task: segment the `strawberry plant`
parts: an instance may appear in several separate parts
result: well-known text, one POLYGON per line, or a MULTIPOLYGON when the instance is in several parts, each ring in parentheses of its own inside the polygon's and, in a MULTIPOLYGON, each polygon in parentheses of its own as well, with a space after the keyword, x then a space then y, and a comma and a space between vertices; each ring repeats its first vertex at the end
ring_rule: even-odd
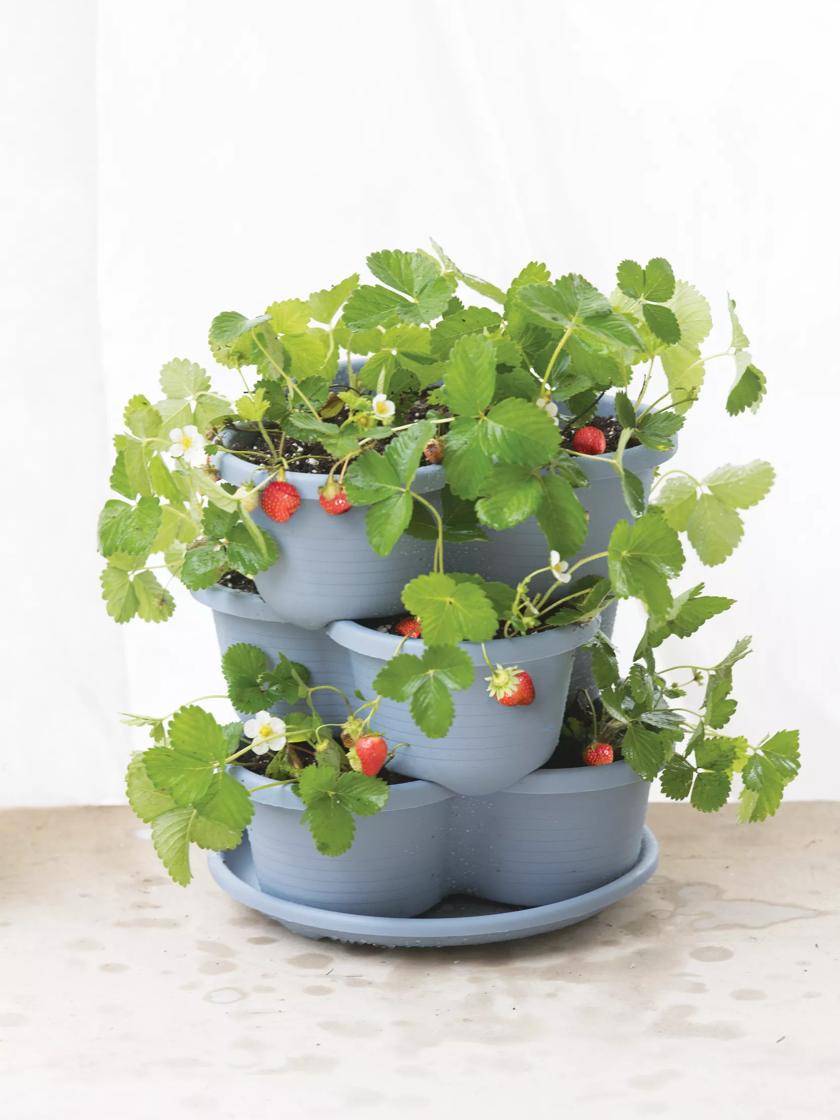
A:
POLYGON ((669 637, 685 637, 733 604, 698 587, 675 593, 688 545, 710 567, 725 562, 743 538, 745 512, 764 499, 775 479, 766 461, 715 466, 699 478, 676 467, 663 471, 652 487, 632 470, 635 450, 670 453, 716 361, 735 367, 724 405, 731 417, 759 408, 767 389, 732 299, 728 300, 730 343, 721 353, 703 353, 713 321, 708 301, 663 258, 620 262, 609 294, 573 271, 554 277, 543 263, 529 262, 504 288, 462 270, 436 245, 434 253, 385 250, 369 254, 366 281, 357 272, 308 296, 273 301, 257 316, 223 310, 210 323, 208 340, 219 383, 195 362, 176 358, 162 367, 156 400, 138 393, 127 405, 99 528, 103 599, 114 621, 163 621, 173 613, 172 579, 194 592, 211 588, 230 573, 259 582, 265 572, 286 579, 284 542, 304 540, 303 564, 317 573, 327 551, 345 590, 350 526, 358 526, 362 579, 376 582, 374 565, 418 549, 417 576, 400 574, 391 608, 400 600, 409 616, 396 625, 396 649, 373 677, 372 695, 349 698, 332 685, 313 685, 306 668, 281 654, 272 662, 254 645, 235 643, 223 655, 229 700, 248 719, 223 726, 194 704, 163 719, 132 718, 150 729, 154 744, 128 767, 129 797, 174 879, 187 881, 189 843, 219 849, 235 846, 251 817, 251 799, 226 768, 242 764, 295 791, 319 852, 336 855, 352 845, 355 818, 385 805, 387 763, 400 744, 387 743, 373 725, 384 700, 405 704, 424 736, 443 740, 451 731, 458 693, 473 687, 480 662, 465 646, 480 646, 487 667, 485 703, 514 711, 493 714, 514 718, 540 699, 527 667, 491 661, 486 644, 590 622, 619 600, 636 599, 646 612, 645 631, 627 675, 621 676, 609 639, 600 637, 591 650, 598 696, 580 733, 580 758, 590 765, 607 766, 618 751, 637 773, 707 812, 724 804, 736 773, 742 776, 741 816, 755 821, 773 813, 799 764, 795 732, 781 732, 754 746, 722 732, 733 715, 732 670, 749 649, 742 641, 715 667, 677 667, 691 678, 681 682, 656 665, 657 649, 669 637), (503 581, 460 569, 453 551, 529 529, 532 572, 503 581), (594 470, 613 479, 627 511, 592 548, 591 517, 580 498, 594 470), (321 688, 341 694, 347 719, 325 724, 316 708, 321 688), (704 690, 691 711, 676 703, 701 683, 704 690))
MULTIPOLYGON (((723 357, 734 359, 736 377, 726 403, 732 415, 760 405, 766 380, 750 358, 747 339, 731 301, 732 340, 725 353, 704 357, 699 347, 712 326, 708 302, 659 257, 642 267, 628 260, 618 266, 618 287, 609 298, 576 273, 553 280, 544 264, 528 264, 504 290, 459 270, 446 255, 390 250, 370 254, 367 264, 378 284, 361 284, 357 273, 304 299, 277 300, 255 317, 224 311, 210 324, 209 341, 214 361, 246 379, 242 395, 224 395, 213 388, 209 374, 196 363, 177 358, 162 367, 158 401, 137 394, 127 404, 110 482, 116 494, 102 509, 98 541, 107 565, 102 576, 103 598, 115 621, 168 619, 175 604, 159 573, 167 573, 194 590, 211 586, 226 569, 251 577, 278 562, 277 545, 252 519, 258 503, 270 518, 286 522, 297 510, 296 488, 285 474, 314 466, 328 477, 320 492, 325 513, 336 516, 356 505, 368 507, 368 536, 374 550, 386 556, 404 533, 439 539, 436 567, 441 568, 443 541, 481 539, 486 528, 505 530, 536 516, 550 548, 571 557, 585 540, 588 520, 575 492, 587 482, 574 459, 606 455, 604 432, 588 424, 605 393, 613 390, 621 438, 606 460, 619 477, 630 513, 639 517, 647 507, 642 484, 624 465, 625 452, 635 441, 656 449, 668 448, 702 387, 707 362, 723 357), (269 471, 261 486, 221 484, 208 458, 224 450, 269 471), (427 462, 442 463, 447 483, 440 508, 411 487, 418 467, 427 462), (499 305, 498 311, 462 303, 457 290, 472 289, 499 305), (647 401, 658 368, 664 377, 664 391, 647 401)), ((701 482, 675 471, 655 497, 667 519, 711 565, 722 562, 741 539, 741 510, 762 499, 773 481, 769 464, 719 468, 701 482)))
POLYGON ((594 678, 599 690, 597 701, 585 694, 590 718, 567 721, 567 731, 577 743, 588 765, 601 764, 596 747, 620 748, 625 761, 646 781, 659 779, 663 793, 672 800, 687 800, 701 812, 717 812, 728 800, 735 774, 741 775, 739 820, 759 822, 777 811, 787 785, 795 778, 800 766, 798 731, 777 731, 753 745, 745 737, 728 735, 725 731, 738 706, 732 695, 734 667, 750 653, 750 638, 741 638, 718 663, 706 667, 686 663, 658 668, 655 650, 667 636, 687 637, 712 617, 730 608, 732 600, 703 594, 702 584, 678 597, 666 620, 654 626, 650 621, 627 674, 621 675, 615 651, 604 635, 599 635, 591 647, 594 678))
POLYGON ((147 729, 154 745, 132 757, 126 776, 127 799, 138 817, 151 826, 154 848, 173 880, 185 886, 190 880, 189 844, 216 851, 236 848, 254 813, 250 795, 258 790, 289 786, 305 806, 301 821, 308 826, 318 851, 326 855, 340 855, 353 844, 354 817, 373 815, 388 803, 388 784, 377 776, 394 748, 368 729, 377 707, 376 700, 354 707, 346 696, 347 720, 337 727, 322 720, 315 705, 319 690, 341 691, 332 685, 310 686, 308 669, 279 653, 273 666, 261 649, 244 643, 229 647, 222 660, 227 687, 227 700, 251 717, 221 725, 212 714, 193 702, 164 717, 127 716, 126 723, 147 729), (227 771, 236 764, 265 775, 266 782, 247 789, 227 771), (279 703, 298 705, 281 718, 270 712, 279 703))

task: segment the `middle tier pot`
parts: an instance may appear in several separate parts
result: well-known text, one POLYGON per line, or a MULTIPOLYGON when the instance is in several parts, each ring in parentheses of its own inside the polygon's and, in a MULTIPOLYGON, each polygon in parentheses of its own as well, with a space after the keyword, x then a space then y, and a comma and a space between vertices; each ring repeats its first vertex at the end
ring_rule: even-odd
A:
MULTIPOLYGON (((319 504, 319 489, 327 480, 327 475, 287 472, 286 479, 300 492, 301 505, 289 522, 279 523, 267 518, 259 506, 253 515, 255 522, 275 540, 280 554, 275 565, 253 577, 261 596, 281 620, 314 630, 336 619, 351 617, 382 618, 402 611, 401 593, 405 585, 418 575, 432 569, 434 542, 403 536, 388 556, 379 556, 370 546, 366 532, 364 508, 353 508, 338 517, 327 514, 319 504)), ((214 462, 223 480, 238 485, 263 482, 267 474, 234 455, 225 452, 217 456, 214 462)), ((444 470, 438 466, 421 466, 411 487, 419 493, 431 493, 443 488, 444 470)))
MULTIPOLYGON (((383 698, 371 724, 392 745, 402 742, 388 768, 409 777, 431 781, 467 796, 487 795, 505 788, 545 764, 556 748, 563 720, 570 678, 577 649, 593 638, 598 629, 598 619, 586 624, 553 629, 523 637, 484 642, 490 662, 522 668, 532 676, 536 697, 530 705, 506 707, 488 695, 485 678, 489 673, 479 643, 461 643, 475 665, 475 679, 469 688, 453 693, 455 714, 451 728, 444 738, 428 738, 414 723, 408 705, 383 698)), ((373 680, 401 644, 402 652, 419 655, 426 649, 421 639, 403 642, 399 637, 348 621, 337 621, 327 627, 328 636, 347 651, 352 686, 369 698, 375 695, 373 680)))

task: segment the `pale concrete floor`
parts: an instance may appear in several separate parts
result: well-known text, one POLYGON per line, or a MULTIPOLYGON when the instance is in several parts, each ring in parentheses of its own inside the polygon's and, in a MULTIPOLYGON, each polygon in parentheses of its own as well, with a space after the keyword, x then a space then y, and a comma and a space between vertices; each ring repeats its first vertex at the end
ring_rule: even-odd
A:
POLYGON ((662 844, 661 870, 637 894, 579 926, 528 941, 456 950, 382 950, 303 941, 221 895, 197 858, 197 881, 186 891, 170 884, 126 808, 0 813, 0 1115, 6 1120, 202 1118, 465 1117, 509 1116, 512 1108, 530 1117, 730 1117, 747 1120, 840 1116, 840 804, 792 804, 766 825, 740 829, 729 812, 707 819, 681 806, 654 805, 649 819, 662 844))

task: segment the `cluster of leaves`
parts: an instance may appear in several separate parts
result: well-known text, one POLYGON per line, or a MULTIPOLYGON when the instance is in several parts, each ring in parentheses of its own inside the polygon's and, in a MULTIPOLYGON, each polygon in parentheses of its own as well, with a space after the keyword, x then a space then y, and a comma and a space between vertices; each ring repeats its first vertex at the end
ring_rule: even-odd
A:
MULTIPOLYGON (((191 880, 189 845, 217 851, 237 847, 254 813, 249 791, 227 771, 235 761, 248 767, 252 759, 242 721, 221 725, 203 708, 191 704, 178 710, 170 719, 139 716, 128 716, 126 723, 148 729, 154 746, 132 757, 125 777, 129 804, 140 819, 150 825, 155 850, 174 881, 184 886, 191 880)), ((228 648, 222 661, 230 701, 240 712, 282 711, 285 728, 284 744, 267 760, 265 788, 288 785, 304 804, 300 822, 308 826, 317 849, 324 855, 341 855, 353 844, 356 817, 373 815, 387 804, 388 787, 384 780, 354 771, 347 750, 333 739, 314 705, 309 670, 279 653, 273 661, 259 648, 242 642, 228 648)))
MULTIPOLYGON (((624 463, 630 440, 661 450, 669 448, 702 384, 705 366, 699 348, 712 326, 708 303, 661 258, 618 265, 616 291, 609 298, 577 273, 553 279, 546 265, 532 261, 503 289, 463 271, 436 245, 437 254, 384 250, 370 254, 366 263, 377 283, 363 284, 356 273, 303 299, 277 300, 254 318, 230 310, 215 316, 208 336, 215 361, 234 370, 253 369, 254 383, 234 402, 214 392, 205 369, 179 358, 164 366, 160 378, 163 400, 134 396, 126 408, 110 485, 119 496, 107 502, 100 518, 100 551, 108 562, 101 580, 106 607, 116 621, 166 619, 174 602, 156 573, 161 568, 193 590, 211 586, 226 569, 252 576, 277 561, 276 545, 252 520, 242 496, 206 467, 168 458, 171 430, 195 425, 209 452, 221 450, 214 437, 219 425, 238 420, 260 430, 266 447, 259 462, 295 468, 282 454, 285 435, 320 446, 342 465, 351 502, 367 508, 368 537, 375 551, 387 556, 404 532, 440 540, 435 567, 442 568, 443 539, 468 540, 536 518, 551 548, 570 558, 583 546, 588 518, 575 490, 588 482, 561 441, 559 428, 539 402, 550 395, 567 406, 566 422, 587 420, 605 391, 616 390, 615 410, 624 432, 611 459, 631 514, 639 518, 647 508, 643 483, 624 463), (424 445, 434 436, 443 440, 446 484, 440 501, 432 510, 415 483, 424 445), (660 361, 668 389, 662 407, 642 404, 655 362, 660 361), (393 422, 380 425, 371 408, 374 393, 386 393, 399 403, 393 422), (402 423, 421 392, 432 407, 423 421, 402 423), (466 304, 458 297, 459 285, 498 305, 498 309, 466 304), (647 370, 635 403, 628 387, 637 368, 647 370), (342 353, 347 359, 346 387, 335 386, 342 353), (364 359, 359 371, 349 359, 364 359)), ((743 478, 734 488, 729 467, 698 484, 685 477, 669 482, 658 499, 671 526, 685 532, 705 563, 720 563, 741 538, 739 509, 758 500, 759 478, 747 494, 743 478)), ((752 363, 746 335, 729 300, 736 379, 727 404, 733 414, 759 405, 765 378, 752 363)))
POLYGON ((191 588, 209 587, 230 567, 249 575, 269 567, 278 557, 272 538, 258 528, 228 487, 219 484, 203 466, 166 458, 172 443, 169 432, 193 426, 202 433, 233 410, 229 402, 211 392, 209 375, 195 363, 177 359, 164 366, 159 379, 165 398, 153 404, 143 396, 132 397, 123 413, 127 431, 115 437, 117 453, 110 480, 112 489, 122 497, 107 500, 100 515, 98 528, 99 550, 107 562, 101 577, 102 591, 108 613, 120 624, 136 616, 155 623, 169 618, 174 608, 173 599, 154 571, 162 568, 191 588))
POLYGON ((739 818, 744 821, 761 821, 778 809, 786 786, 799 770, 798 731, 781 731, 752 746, 746 738, 722 734, 738 707, 732 696, 734 666, 750 653, 750 638, 741 638, 717 664, 708 668, 686 665, 658 671, 654 651, 668 637, 688 637, 707 621, 731 607, 732 599, 704 594, 702 583, 675 598, 666 616, 655 623, 650 619, 628 672, 622 677, 612 645, 602 634, 590 645, 594 678, 598 687, 601 717, 575 729, 583 746, 594 738, 620 745, 624 760, 646 781, 659 778, 664 795, 675 800, 686 800, 703 813, 717 811, 727 802, 736 773, 742 777, 739 818), (689 688, 703 691, 691 711, 680 705, 689 688), (671 679, 675 673, 690 674, 689 680, 678 684, 671 679))
POLYGON ((675 530, 685 534, 702 562, 710 567, 721 564, 731 555, 743 536, 743 521, 738 511, 756 506, 766 496, 773 484, 775 473, 771 464, 760 459, 741 466, 727 465, 716 469, 699 481, 684 472, 675 472, 667 479, 656 497, 656 506, 660 508, 667 523, 675 530))

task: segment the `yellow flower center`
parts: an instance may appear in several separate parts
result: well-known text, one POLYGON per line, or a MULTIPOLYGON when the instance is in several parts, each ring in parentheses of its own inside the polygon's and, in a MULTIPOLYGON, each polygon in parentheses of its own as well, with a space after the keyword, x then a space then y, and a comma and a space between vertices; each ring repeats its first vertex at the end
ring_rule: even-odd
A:
POLYGON ((259 730, 259 735, 264 738, 268 738, 272 737, 274 733, 271 725, 267 724, 262 726, 259 730))
POLYGON ((186 435, 182 437, 181 443, 184 449, 188 449, 192 446, 193 442, 192 438, 186 435))

